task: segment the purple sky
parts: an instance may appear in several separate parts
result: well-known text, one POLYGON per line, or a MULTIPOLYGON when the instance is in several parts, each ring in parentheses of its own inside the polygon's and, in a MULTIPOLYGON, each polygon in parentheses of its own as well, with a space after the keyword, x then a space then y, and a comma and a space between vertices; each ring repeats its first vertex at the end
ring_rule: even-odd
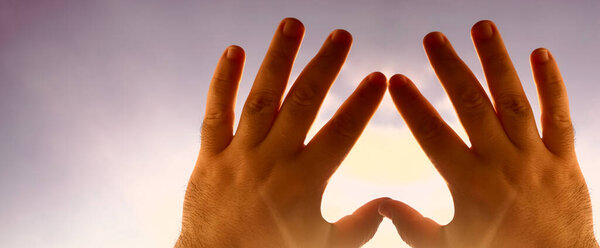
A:
MULTIPOLYGON (((557 59, 568 88, 577 135, 579 158, 592 193, 597 221, 600 210, 600 174, 599 139, 600 105, 598 75, 600 52, 600 1, 480 1, 472 0, 416 1, 270 1, 62 0, 35 1, 27 0, 0 0, 0 223, 0 247, 163 247, 172 245, 177 236, 183 193, 199 147, 199 131, 208 83, 217 59, 227 45, 238 44, 247 51, 247 63, 238 99, 238 111, 243 102, 275 28, 281 19, 288 16, 295 17, 304 22, 307 30, 293 73, 294 77, 314 54, 328 33, 335 28, 344 28, 352 33, 355 41, 348 60, 330 94, 331 99, 343 100, 368 72, 379 70, 390 76, 397 71, 413 78, 432 101, 442 106, 446 96, 429 67, 421 45, 422 36, 433 30, 444 32, 479 78, 483 75, 469 36, 470 26, 480 19, 491 19, 498 24, 537 116, 537 100, 528 60, 529 52, 538 47, 548 47, 557 59)), ((404 127, 400 118, 387 99, 369 127, 404 127)), ((445 108, 440 111, 449 122, 456 121, 453 109, 445 108)), ((325 120, 335 111, 336 105, 322 109, 320 119, 325 120)), ((401 240, 389 247, 402 245, 401 240)))

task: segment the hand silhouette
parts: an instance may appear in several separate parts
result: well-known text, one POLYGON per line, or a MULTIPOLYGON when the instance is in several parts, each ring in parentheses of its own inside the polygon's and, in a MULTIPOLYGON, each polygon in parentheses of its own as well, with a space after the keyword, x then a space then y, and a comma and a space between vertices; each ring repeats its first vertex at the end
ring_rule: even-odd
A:
POLYGON ((493 102, 488 97, 474 75, 458 56, 444 35, 438 32, 429 33, 424 39, 424 47, 434 70, 451 100, 471 143, 471 147, 467 146, 443 120, 436 111, 418 91, 414 84, 402 75, 394 75, 390 80, 389 90, 399 111, 426 154, 447 182, 454 201, 455 215, 449 224, 442 226, 427 218, 403 203, 391 200, 383 202, 380 207, 380 212, 393 221, 404 241, 415 247, 597 247, 592 228, 592 213, 588 190, 577 161, 574 146, 574 134, 570 116, 566 90, 555 61, 549 51, 543 48, 537 49, 531 54, 531 64, 539 96, 542 113, 541 120, 543 135, 539 136, 532 111, 496 26, 491 21, 481 21, 474 25, 471 34, 484 71, 493 102))
POLYGON ((373 73, 364 80, 330 120, 306 146, 304 141, 328 90, 338 74, 348 54, 352 41, 351 35, 343 30, 335 30, 328 37, 320 50, 298 77, 284 101, 280 104, 292 67, 304 33, 304 27, 298 20, 287 18, 279 25, 244 106, 237 131, 233 136, 235 98, 244 63, 244 53, 240 47, 232 46, 228 48, 219 61, 209 89, 202 131, 201 147, 196 165, 190 179, 184 202, 182 231, 176 247, 358 247, 372 238, 382 220, 378 207, 383 198, 372 201, 335 223, 329 223, 323 219, 320 210, 321 200, 327 181, 348 153, 378 106, 387 88, 386 77, 380 73, 373 73))

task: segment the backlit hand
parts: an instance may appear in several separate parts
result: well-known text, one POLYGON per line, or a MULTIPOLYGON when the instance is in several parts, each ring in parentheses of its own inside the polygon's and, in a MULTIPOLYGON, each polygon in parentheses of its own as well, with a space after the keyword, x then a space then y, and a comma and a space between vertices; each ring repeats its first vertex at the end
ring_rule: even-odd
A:
POLYGON ((367 77, 341 107, 331 120, 305 146, 305 138, 331 85, 335 80, 348 54, 352 41, 351 35, 343 30, 336 30, 327 38, 319 52, 300 74, 283 102, 281 102, 292 66, 304 33, 303 25, 297 20, 289 18, 282 21, 275 34, 243 109, 237 131, 233 136, 234 116, 234 103, 244 63, 244 52, 240 47, 230 46, 222 56, 218 64, 208 92, 206 110, 202 130, 202 141, 198 159, 187 188, 184 204, 182 232, 175 247, 359 247, 373 236, 382 219, 378 212, 379 199, 366 204, 351 215, 345 217, 335 223, 329 223, 323 219, 320 210, 322 197, 327 181, 347 155, 378 106, 386 90, 386 77, 380 73, 374 73, 367 77))
POLYGON ((493 102, 488 97, 471 71, 458 56, 444 35, 438 32, 429 33, 424 40, 425 49, 432 66, 452 102, 471 143, 469 148, 447 124, 407 78, 401 75, 391 77, 389 89, 396 105, 418 142, 446 181, 453 197, 455 210, 454 217, 448 225, 441 226, 430 219, 425 218, 413 209, 401 202, 390 200, 383 203, 380 210, 382 214, 392 219, 403 239, 414 247, 597 247, 592 228, 592 214, 588 190, 577 161, 574 148, 574 134, 570 116, 566 90, 553 56, 545 49, 536 49, 531 55, 531 65, 538 91, 542 113, 541 120, 543 135, 539 136, 532 110, 497 29, 491 21, 482 21, 473 26, 472 37, 482 65, 493 102))

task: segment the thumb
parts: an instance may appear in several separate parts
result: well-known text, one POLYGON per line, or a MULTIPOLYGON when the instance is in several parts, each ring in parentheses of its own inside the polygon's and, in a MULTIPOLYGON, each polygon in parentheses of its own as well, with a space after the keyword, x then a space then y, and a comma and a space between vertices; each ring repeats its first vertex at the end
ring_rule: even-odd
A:
POLYGON ((332 247, 360 247, 370 240, 376 232, 383 218, 379 213, 378 210, 380 203, 387 200, 391 200, 388 198, 379 198, 369 202, 362 206, 353 213, 342 218, 333 224, 330 241, 332 247))
POLYGON ((442 226, 430 219, 422 216, 419 212, 402 202, 389 199, 382 202, 379 207, 379 213, 387 218, 391 219, 401 237, 406 243, 412 247, 443 247, 443 240, 441 234, 442 226))

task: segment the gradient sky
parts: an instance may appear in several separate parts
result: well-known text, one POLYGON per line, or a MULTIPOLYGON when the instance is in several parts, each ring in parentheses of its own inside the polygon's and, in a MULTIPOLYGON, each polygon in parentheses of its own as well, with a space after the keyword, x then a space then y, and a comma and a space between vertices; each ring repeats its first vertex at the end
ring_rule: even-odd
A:
MULTIPOLYGON (((0 247, 168 247, 173 245, 178 235, 184 191, 199 149, 199 132, 209 80, 218 58, 225 47, 233 43, 244 47, 247 53, 247 63, 238 99, 238 114, 274 31, 281 19, 290 16, 303 20, 307 31, 293 73, 293 79, 313 55, 331 30, 344 27, 354 35, 354 45, 347 62, 326 100, 313 129, 319 129, 368 72, 379 70, 390 76, 397 72, 411 77, 457 131, 464 134, 449 102, 428 64, 421 42, 423 35, 435 30, 444 32, 480 79, 482 72, 469 36, 470 26, 480 19, 491 19, 498 25, 536 113, 539 118, 537 99, 528 61, 529 52, 538 47, 548 47, 557 60, 567 84, 576 131, 578 156, 592 195, 596 223, 600 223, 600 108, 598 74, 600 51, 600 1, 524 1, 520 0, 502 1, 450 0, 438 1, 270 1, 64 0, 0 0, 0 247)), ((453 211, 451 199, 445 184, 418 146, 387 97, 354 149, 335 175, 325 193, 322 209, 327 220, 334 221, 375 197, 388 196, 410 203, 425 215, 445 224, 451 220, 453 211)), ((390 222, 386 220, 368 247, 405 247, 390 222)))

